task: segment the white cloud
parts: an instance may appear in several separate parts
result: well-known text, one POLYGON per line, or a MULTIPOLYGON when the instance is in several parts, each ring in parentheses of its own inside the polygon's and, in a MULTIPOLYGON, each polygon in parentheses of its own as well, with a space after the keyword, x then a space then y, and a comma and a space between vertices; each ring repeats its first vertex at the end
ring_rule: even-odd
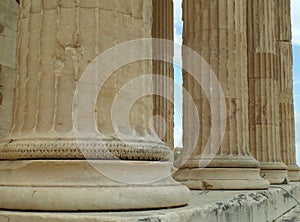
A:
POLYGON ((291 4, 292 22, 293 40, 293 44, 295 44, 300 45, 300 1, 298 0, 291 0, 291 4))
MULTIPOLYGON (((183 147, 182 140, 183 133, 182 120, 182 96, 181 91, 182 93, 182 88, 178 83, 174 85, 174 147, 183 147)), ((175 73, 177 73, 176 70, 175 73)))
MULTIPOLYGON (((183 135, 182 128, 182 102, 181 87, 179 90, 176 86, 175 88, 175 111, 174 115, 175 119, 174 134, 174 147, 182 147, 182 133, 183 135), (178 100, 177 102, 176 100, 177 98, 178 100)), ((182 29, 183 25, 182 18, 182 0, 173 0, 174 6, 174 41, 178 43, 182 43, 182 29)), ((181 50, 178 51, 179 47, 175 47, 175 55, 178 55, 174 58, 181 58, 181 50)), ((173 74, 181 76, 181 74, 182 76, 181 69, 179 70, 175 69, 175 73, 173 74)), ((181 64, 181 61, 177 61, 177 64, 181 64)), ((178 76, 175 76, 175 79, 178 79, 178 76)))
POLYGON ((183 146, 183 142, 182 138, 183 134, 182 129, 176 128, 174 130, 174 148, 177 147, 178 147, 182 148, 183 146))
POLYGON ((182 4, 182 0, 173 0, 174 6, 174 41, 180 43, 182 42, 182 33, 181 35, 182 27, 182 9, 181 11, 182 4))

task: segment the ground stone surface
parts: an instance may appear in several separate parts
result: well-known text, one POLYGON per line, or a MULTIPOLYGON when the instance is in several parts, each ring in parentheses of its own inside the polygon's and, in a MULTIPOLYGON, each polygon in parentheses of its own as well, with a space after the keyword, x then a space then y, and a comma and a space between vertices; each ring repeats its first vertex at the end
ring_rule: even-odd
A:
POLYGON ((283 216, 277 220, 275 221, 278 222, 299 222, 300 220, 300 206, 298 206, 296 207, 283 216))

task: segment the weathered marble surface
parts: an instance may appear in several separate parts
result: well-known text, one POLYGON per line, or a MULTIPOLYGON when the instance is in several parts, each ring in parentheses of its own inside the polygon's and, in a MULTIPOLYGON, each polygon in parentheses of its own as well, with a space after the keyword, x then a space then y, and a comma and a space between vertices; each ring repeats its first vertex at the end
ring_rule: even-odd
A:
MULTIPOLYGON (((128 119, 128 128, 118 124, 118 130, 113 126, 112 104, 120 89, 133 79, 152 72, 153 65, 151 60, 133 62, 114 70, 105 82, 98 95, 93 98, 94 106, 85 112, 73 117, 79 103, 92 96, 88 94, 78 95, 76 91, 85 70, 99 54, 121 43, 137 39, 152 37, 153 4, 152 0, 100 0, 52 0, 48 1, 36 0, 20 1, 20 9, 17 42, 17 53, 18 75, 15 87, 13 118, 10 134, 0 142, 0 175, 1 179, 0 196, 0 208, 19 210, 70 211, 148 209, 181 206, 187 204, 190 197, 188 188, 175 181, 170 174, 172 165, 167 156, 171 151, 168 146, 150 135, 150 120, 153 113, 153 96, 148 95, 138 99, 130 108, 127 116, 120 107, 118 118, 128 119), (98 160, 99 168, 96 172, 93 164, 84 159, 98 160), (106 176, 101 175, 100 171, 107 168, 110 170, 106 176), (137 183, 132 182, 131 176, 140 178, 137 183), (75 123, 80 117, 83 122, 79 127, 75 123), (89 116, 96 116, 92 123, 87 120, 89 116), (161 178, 155 177, 162 172, 167 173, 161 178), (78 138, 78 131, 83 133, 84 137, 78 138), (117 178, 110 175, 119 172, 117 178), (84 175, 74 175, 79 171, 84 175), (46 176, 41 181, 40 175, 46 176), (121 137, 117 130, 122 131, 121 137), (134 175, 133 170, 139 170, 134 175), (24 179, 21 175, 27 175, 24 179), (98 201, 108 199, 104 202, 98 201)), ((154 85, 152 79, 139 82, 140 89, 133 85, 124 96, 126 101, 136 94, 141 94, 154 85)), ((134 46, 120 56, 115 54, 105 65, 112 66, 124 57, 135 53, 134 46)), ((95 78, 85 83, 81 93, 88 89, 96 90, 99 79, 95 78)), ((139 51, 152 54, 152 45, 148 44, 140 45, 139 51)))
POLYGON ((300 206, 298 206, 292 209, 284 215, 278 219, 274 221, 277 222, 299 222, 300 220, 300 206))
MULTIPOLYGON (((183 157, 188 151, 193 149, 193 138, 197 138, 197 145, 191 156, 174 176, 178 180, 184 182, 190 189, 267 189, 268 181, 262 179, 259 174, 258 163, 250 153, 249 148, 248 115, 247 54, 246 9, 247 1, 243 0, 216 1, 196 0, 184 0, 183 5, 183 18, 184 24, 183 43, 199 54, 208 64, 216 76, 223 92, 219 92, 215 85, 211 85, 211 90, 205 93, 201 85, 197 83, 189 73, 183 72, 183 85, 192 97, 197 108, 199 119, 199 135, 195 135, 196 130, 193 126, 194 121, 188 108, 189 102, 184 99, 183 104, 183 157), (221 131, 223 118, 225 118, 226 126, 224 136, 221 131), (201 168, 201 164, 207 160, 208 164, 205 169, 201 168), (223 94, 226 105, 222 106, 221 102, 223 94), (211 111, 211 103, 215 104, 217 108, 211 111), (212 131, 213 124, 220 127, 212 131), (226 109, 226 117, 221 115, 226 109), (217 141, 221 142, 220 146, 216 145, 217 141)), ((183 54, 183 63, 194 65, 183 54)), ((202 73, 203 80, 209 73, 202 73)), ((204 84, 213 84, 211 79, 204 84)))
MULTIPOLYGON (((164 157, 171 152, 165 143, 158 144, 153 148, 152 143, 138 141, 125 145, 118 140, 111 122, 110 110, 115 94, 131 79, 153 71, 172 78, 174 68, 169 64, 149 61, 133 63, 116 71, 107 82, 99 97, 93 114, 97 116, 96 129, 105 135, 105 142, 94 140, 75 140, 71 115, 74 90, 84 70, 98 54, 119 43, 139 38, 158 37, 173 40, 172 0, 31 0, 21 1, 21 13, 18 21, 18 6, 14 0, 0 0, 0 137, 7 135, 12 115, 13 121, 11 133, 0 147, 0 208, 14 210, 73 211, 122 210, 164 208, 186 205, 189 200, 189 190, 172 179, 170 175, 160 180, 146 184, 128 184, 97 173, 84 159, 103 159, 92 162, 101 169, 108 169, 124 178, 131 178, 136 173, 141 181, 169 172, 172 166, 164 157), (103 146, 116 156, 128 161, 106 160, 108 152, 103 151, 103 146), (16 76, 17 82, 14 100, 12 94, 16 76), (82 153, 78 146, 84 147, 82 153), (16 28, 19 21, 18 34, 16 28)), ((220 122, 220 115, 211 120, 209 104, 200 87, 184 74, 184 85, 195 100, 201 122, 197 148, 192 156, 175 177, 193 189, 266 189, 270 183, 260 177, 259 173, 272 183, 288 182, 287 169, 292 180, 299 180, 299 168, 295 165, 294 128, 292 92, 289 0, 212 0, 185 0, 183 6, 185 27, 184 32, 184 42, 206 59, 216 74, 224 91, 227 113, 225 134, 219 151, 206 169, 200 168, 198 164, 212 124, 220 122)), ((214 192, 193 192, 193 198, 187 207, 157 211, 137 211, 117 213, 44 213, 0 211, 0 221, 20 222, 49 221, 172 221, 261 221, 274 220, 296 204, 285 191, 272 187, 268 191, 214 192)), ((167 130, 163 140, 172 146, 173 105, 158 97, 149 96, 140 99, 131 110, 129 123, 135 134, 144 135, 149 132, 149 120, 154 113, 166 118, 167 130)), ((172 87, 154 79, 148 82, 141 82, 142 87, 150 87, 163 94, 173 94, 172 87), (164 87, 171 89, 166 92, 164 87)), ((184 149, 189 148, 191 136, 187 133, 194 119, 188 119, 189 111, 184 109, 184 149)), ((299 198, 299 185, 283 186, 299 198)), ((159 134, 164 133, 164 127, 158 124, 156 128, 159 134)), ((218 104, 220 98, 213 98, 212 102, 218 104)), ((222 136, 215 132, 214 140, 222 136)), ((140 50, 151 51, 151 47, 140 50)))
POLYGON ((249 96, 249 127, 250 149, 255 158, 260 162, 261 175, 272 184, 278 184, 289 182, 287 167, 281 160, 279 138, 279 105, 278 101, 279 95, 279 83, 278 81, 279 75, 276 70, 277 65, 276 28, 276 6, 274 0, 254 0, 252 1, 247 1, 247 27, 248 52, 247 56, 248 60, 248 74, 249 96))
POLYGON ((293 96, 293 73, 292 69, 293 65, 292 52, 292 44, 291 21, 291 4, 290 0, 276 0, 275 8, 276 12, 276 22, 277 58, 277 67, 279 86, 279 131, 280 135, 279 139, 280 143, 281 158, 284 163, 288 166, 288 174, 291 181, 300 181, 300 169, 296 163, 295 129, 294 105, 293 96))
POLYGON ((5 137, 8 136, 10 127, 11 127, 12 116, 13 106, 13 98, 14 86, 17 74, 16 70, 2 65, 0 65, 0 139, 5 137))
POLYGON ((12 117, 13 95, 14 86, 17 73, 16 70, 16 48, 17 28, 18 8, 19 10, 18 4, 14 1, 2 0, 0 3, 0 50, 1 48, 0 57, 0 139, 8 135, 11 124, 12 117))
MULTIPOLYGON (((192 191, 192 199, 188 206, 178 208, 144 211, 103 212, 69 213, 44 213, 40 212, 32 213, 28 212, 0 211, 0 222, 50 222, 84 222, 144 222, 260 222, 273 221, 280 217, 291 209, 296 206, 296 203, 285 190, 293 194, 296 198, 300 199, 300 183, 293 183, 290 185, 279 185, 286 190, 271 187, 268 191, 192 191)), ((284 218, 292 218, 297 215, 290 217, 289 214, 284 218)), ((282 222, 286 220, 278 220, 282 222)))
MULTIPOLYGON (((174 106, 173 102, 166 99, 167 98, 174 98, 174 86, 158 78, 154 78, 153 83, 154 90, 153 90, 156 95, 153 96, 153 116, 159 116, 162 118, 157 118, 154 125, 158 136, 165 142, 166 142, 171 149, 174 149, 174 106)), ((153 0, 153 12, 152 35, 153 38, 158 38, 173 41, 174 37, 174 33, 173 8, 173 0, 153 0)), ((160 61, 153 61, 153 74, 157 74, 173 79, 174 75, 173 65, 169 63, 160 61)), ((173 51, 167 52, 167 48, 161 45, 160 52, 165 53, 165 57, 172 57, 173 51)))
POLYGON ((17 2, 15 1, 2 0, 1 2, 0 0, 0 47, 1 51, 0 56, 0 64, 14 69, 16 65, 16 48, 17 26, 18 12, 19 8, 17 2))

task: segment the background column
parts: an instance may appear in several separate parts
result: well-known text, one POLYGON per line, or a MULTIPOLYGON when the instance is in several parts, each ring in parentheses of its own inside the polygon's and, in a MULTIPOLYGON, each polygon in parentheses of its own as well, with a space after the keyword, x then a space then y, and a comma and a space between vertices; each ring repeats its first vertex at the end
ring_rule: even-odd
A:
POLYGON ((291 41, 292 37, 291 30, 291 15, 290 0, 276 0, 276 22, 277 52, 277 69, 279 84, 279 126, 281 157, 282 161, 288 166, 288 173, 290 181, 300 181, 300 169, 296 163, 295 130, 294 108, 293 99, 293 84, 292 61, 292 46, 291 41))
POLYGON ((261 175, 265 178, 269 180, 271 184, 278 184, 288 182, 287 167, 281 160, 280 154, 279 131, 278 74, 276 71, 276 43, 275 27, 276 23, 275 16, 275 0, 254 0, 252 1, 247 1, 248 5, 248 20, 247 24, 248 28, 248 72, 249 94, 249 114, 250 148, 252 153, 260 163, 261 175))
MULTIPOLYGON (((211 132, 212 121, 219 125, 220 121, 221 106, 219 104, 219 109, 212 117, 209 102, 220 103, 220 98, 211 98, 211 93, 206 96, 201 88, 188 73, 184 72, 183 77, 183 83, 184 87, 192 96, 198 111, 200 122, 200 132, 197 136, 191 129, 191 125, 195 120, 191 119, 190 110, 187 109, 188 102, 184 100, 183 104, 183 127, 184 131, 183 142, 183 146, 184 150, 190 150, 192 138, 198 136, 198 142, 195 150, 189 159, 175 175, 176 179, 185 183, 189 188, 196 189, 260 189, 267 188, 268 182, 262 179, 259 175, 258 163, 250 153, 248 146, 249 142, 248 131, 248 110, 247 103, 248 99, 247 82, 247 60, 246 17, 246 0, 213 0, 209 1, 203 0, 185 0, 183 3, 183 16, 184 24, 183 43, 197 52, 207 61, 216 75, 224 93, 227 114, 226 121, 226 126, 224 138, 221 138, 220 132, 211 132), (208 141, 210 133, 214 134, 214 139, 210 140, 209 146, 210 150, 206 151, 204 149, 208 141), (215 139, 223 141, 220 147, 214 147, 215 139), (202 170, 200 161, 210 163, 202 170), (214 152, 215 148, 219 149, 214 157, 209 156, 214 152)), ((191 63, 183 57, 183 63, 191 63)), ((219 89, 211 88, 211 91, 219 89)))
MULTIPOLYGON (((168 101, 166 98, 174 97, 174 87, 166 82, 159 78, 154 78, 154 93, 156 94, 153 98, 153 115, 156 116, 154 124, 157 134, 172 150, 174 147, 174 108, 173 101, 168 101)), ((174 40, 173 4, 173 0, 153 0, 153 17, 152 34, 153 38, 157 38, 164 39, 172 41, 174 40)), ((173 65, 169 63, 160 61, 153 61, 153 74, 158 74, 166 77, 172 79, 174 78, 174 74, 173 65)), ((163 44, 159 49, 167 55, 164 56, 169 56, 173 55, 173 51, 167 52, 168 47, 164 47, 163 44)))

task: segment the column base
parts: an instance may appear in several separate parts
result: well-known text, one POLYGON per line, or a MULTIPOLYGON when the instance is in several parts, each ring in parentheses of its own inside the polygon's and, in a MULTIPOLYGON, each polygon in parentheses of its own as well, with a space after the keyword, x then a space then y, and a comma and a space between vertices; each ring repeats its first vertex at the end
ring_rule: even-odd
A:
POLYGON ((270 182, 270 184, 287 184, 289 183, 289 179, 287 167, 284 163, 280 162, 261 162, 260 164, 261 172, 261 176, 270 182))
POLYGON ((292 182, 296 182, 300 181, 300 168, 296 165, 291 165, 293 166, 288 165, 288 172, 289 180, 292 182))
POLYGON ((196 190, 236 190, 259 189, 267 189, 269 185, 269 182, 260 177, 259 174, 260 170, 253 168, 202 168, 204 169, 196 168, 185 168, 183 169, 179 169, 173 176, 176 180, 181 182, 185 185, 191 189, 196 190))
POLYGON ((102 140, 98 139, 81 139, 70 137, 69 139, 56 137, 50 138, 37 138, 33 139, 23 138, 16 138, 12 137, 1 141, 0 146, 0 160, 10 160, 43 159, 67 159, 65 160, 75 159, 120 160, 118 159, 127 160, 135 160, 156 161, 169 160, 171 153, 170 149, 166 144, 155 141, 150 142, 148 141, 124 141, 116 140, 111 138, 102 140))
POLYGON ((0 161, 0 209, 19 210, 48 211, 92 211, 146 209, 151 209, 173 207, 186 205, 190 198, 190 192, 188 188, 173 180, 169 174, 173 163, 167 162, 139 161, 95 160, 91 161, 81 160, 26 160, 22 161, 0 161), (112 174, 105 176, 99 173, 99 169, 103 172, 112 174), (115 180, 120 178, 122 182, 115 180), (142 182, 144 177, 145 184, 142 182))

